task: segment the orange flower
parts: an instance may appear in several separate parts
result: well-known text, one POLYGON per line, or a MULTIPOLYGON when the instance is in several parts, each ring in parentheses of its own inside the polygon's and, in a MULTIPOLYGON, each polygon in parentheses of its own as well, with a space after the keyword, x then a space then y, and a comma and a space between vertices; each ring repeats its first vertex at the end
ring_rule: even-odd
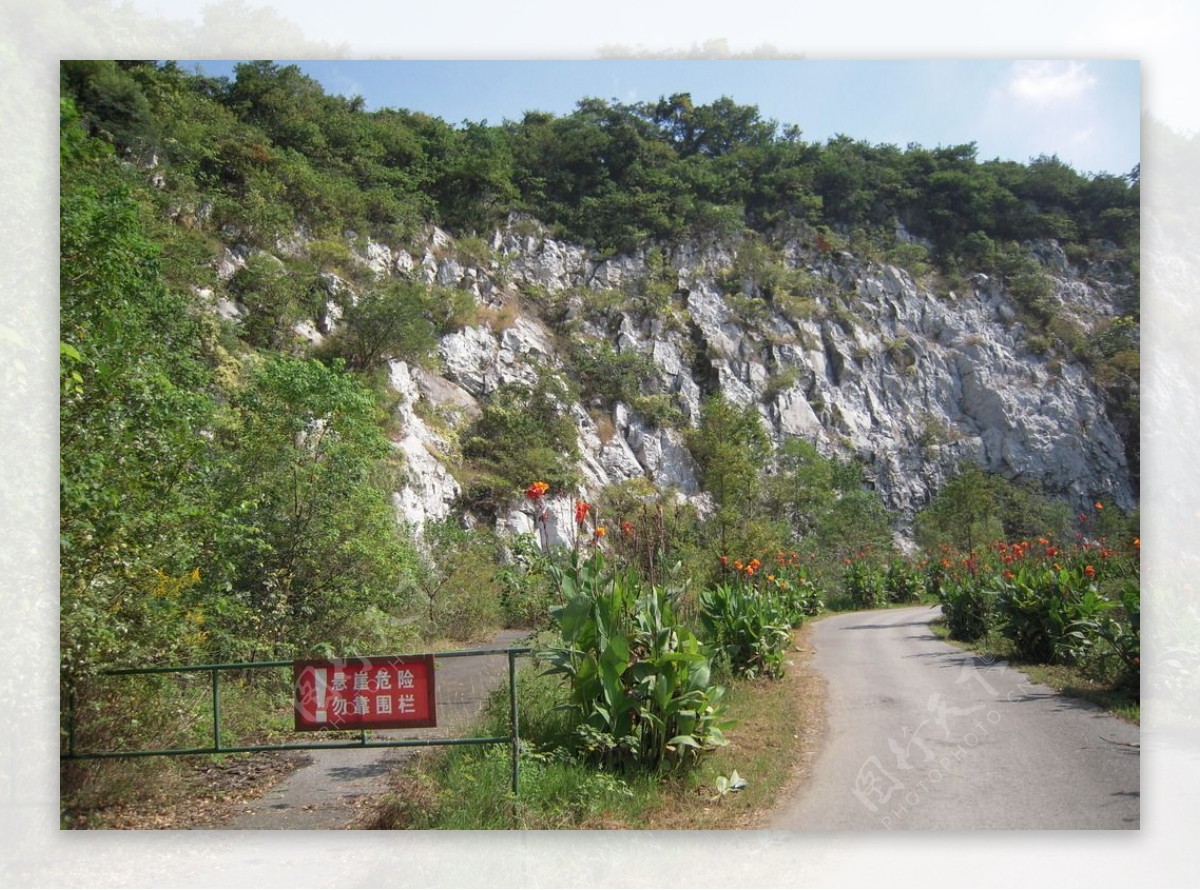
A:
POLYGON ((727 556, 723 555, 718 558, 722 566, 727 566, 729 561, 727 556))
POLYGON ((597 539, 604 537, 607 533, 605 526, 598 526, 595 530, 594 534, 597 539))
POLYGON ((543 481, 538 481, 531 484, 525 492, 527 497, 533 500, 537 500, 543 497, 549 489, 549 485, 543 481))
POLYGON ((1140 536, 1139 538, 1135 538, 1133 542, 1133 545, 1135 549, 1140 549, 1140 536))
POLYGON ((620 524, 620 529, 623 535, 628 538, 632 538, 635 532, 635 528, 632 522, 628 520, 623 520, 620 524))
POLYGON ((1094 578, 1096 573, 1094 568, 1091 564, 1084 567, 1084 574, 1089 578, 1094 578))
POLYGON ((744 567, 744 563, 740 560, 736 560, 734 563, 734 568, 740 572, 744 567))
POLYGON ((1094 505, 1094 510, 1101 511, 1105 508, 1101 502, 1097 501, 1094 505))
POLYGON ((581 501, 576 503, 575 510, 575 520, 577 524, 583 524, 591 509, 590 504, 581 501))

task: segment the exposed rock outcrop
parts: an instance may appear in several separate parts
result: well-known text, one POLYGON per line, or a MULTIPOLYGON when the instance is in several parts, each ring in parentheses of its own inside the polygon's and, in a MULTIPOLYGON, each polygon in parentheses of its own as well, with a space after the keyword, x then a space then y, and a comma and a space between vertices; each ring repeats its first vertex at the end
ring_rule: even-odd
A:
MULTIPOLYGON (((419 262, 408 252, 369 244, 362 259, 380 275, 402 275, 470 291, 481 306, 516 305, 528 288, 572 297, 569 316, 592 336, 605 336, 619 354, 636 350, 651 361, 655 376, 648 394, 667 398, 677 412, 678 422, 657 424, 627 403, 612 406, 600 432, 594 410, 571 405, 583 456, 580 469, 586 496, 609 484, 641 477, 692 499, 702 494, 683 430, 697 422, 703 397, 716 389, 738 405, 756 405, 776 444, 796 435, 814 443, 824 454, 856 455, 887 505, 908 522, 965 460, 1011 479, 1035 481, 1080 505, 1101 496, 1125 508, 1137 504, 1123 443, 1107 414, 1103 399, 1082 365, 1050 360, 1033 350, 1017 304, 997 279, 976 274, 961 293, 935 292, 898 267, 859 260, 847 253, 824 253, 800 241, 784 245, 788 265, 806 272, 815 289, 799 312, 772 303, 749 287, 731 295, 721 282, 737 256, 733 248, 684 244, 671 257, 679 282, 668 317, 638 309, 650 272, 644 255, 596 258, 580 247, 556 241, 525 220, 495 234, 490 242, 497 261, 484 270, 454 258, 454 239, 434 231, 419 262), (610 309, 601 320, 587 316, 588 293, 603 296, 610 309)), ((397 507, 412 524, 447 515, 459 491, 445 458, 451 449, 413 411, 420 399, 460 426, 478 413, 478 402, 506 383, 533 385, 543 373, 570 373, 556 332, 526 307, 506 325, 475 324, 446 335, 440 341, 441 378, 397 362, 391 381, 402 397, 399 446, 408 460, 408 483, 397 495, 397 507)), ((1052 300, 1084 330, 1115 314, 1123 285, 1079 277, 1057 243, 1031 245, 1054 284, 1052 300)), ((551 511, 556 537, 570 537, 572 517, 551 511)), ((505 521, 516 531, 531 522, 515 507, 505 521)), ((226 276, 245 258, 227 252, 221 271, 226 276)), ((324 331, 335 311, 314 327, 324 331)))

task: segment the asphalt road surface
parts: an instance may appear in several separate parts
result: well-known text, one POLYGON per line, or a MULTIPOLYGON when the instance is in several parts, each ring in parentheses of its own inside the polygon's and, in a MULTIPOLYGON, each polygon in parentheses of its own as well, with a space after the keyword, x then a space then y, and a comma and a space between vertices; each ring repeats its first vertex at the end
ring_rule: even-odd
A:
POLYGON ((808 782, 775 812, 770 827, 778 829, 883 830, 914 829, 1138 829, 1140 816, 1140 728, 1110 716, 1094 705, 1061 696, 1000 661, 990 662, 938 640, 928 626, 940 608, 916 607, 837 615, 813 624, 814 667, 827 679, 827 727, 808 782))

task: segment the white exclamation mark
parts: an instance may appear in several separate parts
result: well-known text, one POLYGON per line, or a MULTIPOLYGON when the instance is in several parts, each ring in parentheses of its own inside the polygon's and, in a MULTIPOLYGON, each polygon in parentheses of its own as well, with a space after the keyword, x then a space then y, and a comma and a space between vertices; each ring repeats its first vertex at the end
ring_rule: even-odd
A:
POLYGON ((314 670, 315 692, 315 721, 319 723, 327 722, 326 700, 327 690, 327 668, 319 668, 314 670))

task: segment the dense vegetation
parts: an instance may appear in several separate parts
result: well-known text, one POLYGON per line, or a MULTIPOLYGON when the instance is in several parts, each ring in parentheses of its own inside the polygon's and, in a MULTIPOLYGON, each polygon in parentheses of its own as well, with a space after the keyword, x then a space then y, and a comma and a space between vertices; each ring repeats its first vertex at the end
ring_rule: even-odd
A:
POLYGON ((803 141, 800 129, 761 118, 756 108, 725 98, 697 107, 686 94, 630 105, 585 98, 569 116, 529 112, 520 121, 454 126, 419 113, 390 109, 365 113, 362 100, 331 96, 295 67, 263 62, 240 64, 234 82, 190 75, 172 64, 69 62, 63 64, 63 91, 79 103, 87 129, 144 159, 156 154, 165 165, 165 190, 177 206, 194 200, 217 227, 228 226, 255 243, 269 244, 300 226, 313 236, 341 237, 347 229, 400 241, 422 223, 437 222, 457 234, 485 233, 515 210, 524 212, 601 251, 626 250, 697 234, 735 236, 746 226, 763 233, 801 221, 838 230, 885 249, 893 246, 896 221, 932 243, 937 262, 985 270, 1002 244, 1052 237, 1084 254, 1102 241, 1136 259, 1138 238, 1138 173, 1081 175, 1053 156, 1026 163, 978 159, 975 144, 934 148, 871 145, 842 135, 824 144, 803 141))
MULTIPOLYGON (((249 62, 228 82, 149 62, 63 62, 61 131, 61 664, 64 693, 76 694, 85 741, 104 747, 122 713, 95 674, 115 665, 246 660, 402 648, 435 638, 466 638, 506 622, 558 631, 545 658, 566 680, 558 689, 575 722, 531 756, 565 756, 620 771, 685 765, 720 743, 722 678, 780 676, 792 628, 823 607, 867 607, 937 594, 954 616, 978 599, 1011 628, 1045 598, 1043 574, 974 586, 895 552, 889 514, 855 462, 828 458, 797 438, 774 450, 756 411, 711 395, 685 441, 715 508, 709 519, 638 481, 610 487, 579 508, 576 547, 555 553, 533 540, 504 541, 452 521, 428 528, 421 543, 399 524, 390 499, 405 469, 389 439, 388 361, 432 362, 439 336, 485 320, 468 292, 375 276, 354 256, 366 238, 411 245, 429 223, 455 232, 458 253, 488 254, 483 236, 517 212, 602 254, 644 247, 650 271, 635 308, 670 319, 671 277, 660 248, 686 237, 741 239, 734 277, 750 282, 747 317, 767 304, 800 317, 814 282, 778 261, 777 240, 802 225, 826 253, 838 247, 947 276, 983 270, 1002 276, 1049 342, 1089 363, 1135 442, 1137 409, 1136 286, 1124 316, 1090 342, 1045 310, 1044 276, 1019 243, 1054 237, 1074 262, 1137 276, 1138 176, 1082 176, 1052 157, 1025 164, 977 160, 974 147, 873 146, 841 136, 821 146, 727 99, 696 107, 685 94, 630 106, 585 98, 569 116, 528 113, 521 121, 457 126, 400 109, 365 112, 361 100, 330 96, 296 68, 249 62), (320 320, 341 287, 357 293, 319 349, 295 337, 297 321, 320 320), (217 280, 215 262, 230 244, 260 248, 227 280, 217 280), (239 321, 224 320, 198 296, 206 289, 246 307, 239 321), (897 222, 923 241, 897 240, 897 222)), ((523 294, 561 335, 571 379, 497 388, 454 442, 466 508, 481 520, 501 514, 536 480, 568 497, 578 485, 578 440, 564 401, 604 408, 630 403, 652 423, 680 423, 677 407, 643 387, 652 370, 644 359, 556 324, 566 313, 554 296, 523 294)), ((1101 540, 1041 493, 967 470, 917 519, 924 553, 969 560, 997 540, 1080 538, 1126 558, 1108 586, 1071 568, 1081 610, 1058 618, 1060 638, 1014 637, 1032 656, 1103 661, 1107 677, 1128 684, 1136 668, 1134 519, 1108 509, 1101 540), (1122 671, 1110 671, 1109 645, 1121 648, 1122 671), (1069 648, 1094 621, 1086 650, 1069 648)), ((598 319, 611 309, 600 295, 582 309, 598 319)), ((161 721, 143 720, 147 733, 168 731, 161 721)), ((120 706, 149 712, 147 699, 120 706)))

